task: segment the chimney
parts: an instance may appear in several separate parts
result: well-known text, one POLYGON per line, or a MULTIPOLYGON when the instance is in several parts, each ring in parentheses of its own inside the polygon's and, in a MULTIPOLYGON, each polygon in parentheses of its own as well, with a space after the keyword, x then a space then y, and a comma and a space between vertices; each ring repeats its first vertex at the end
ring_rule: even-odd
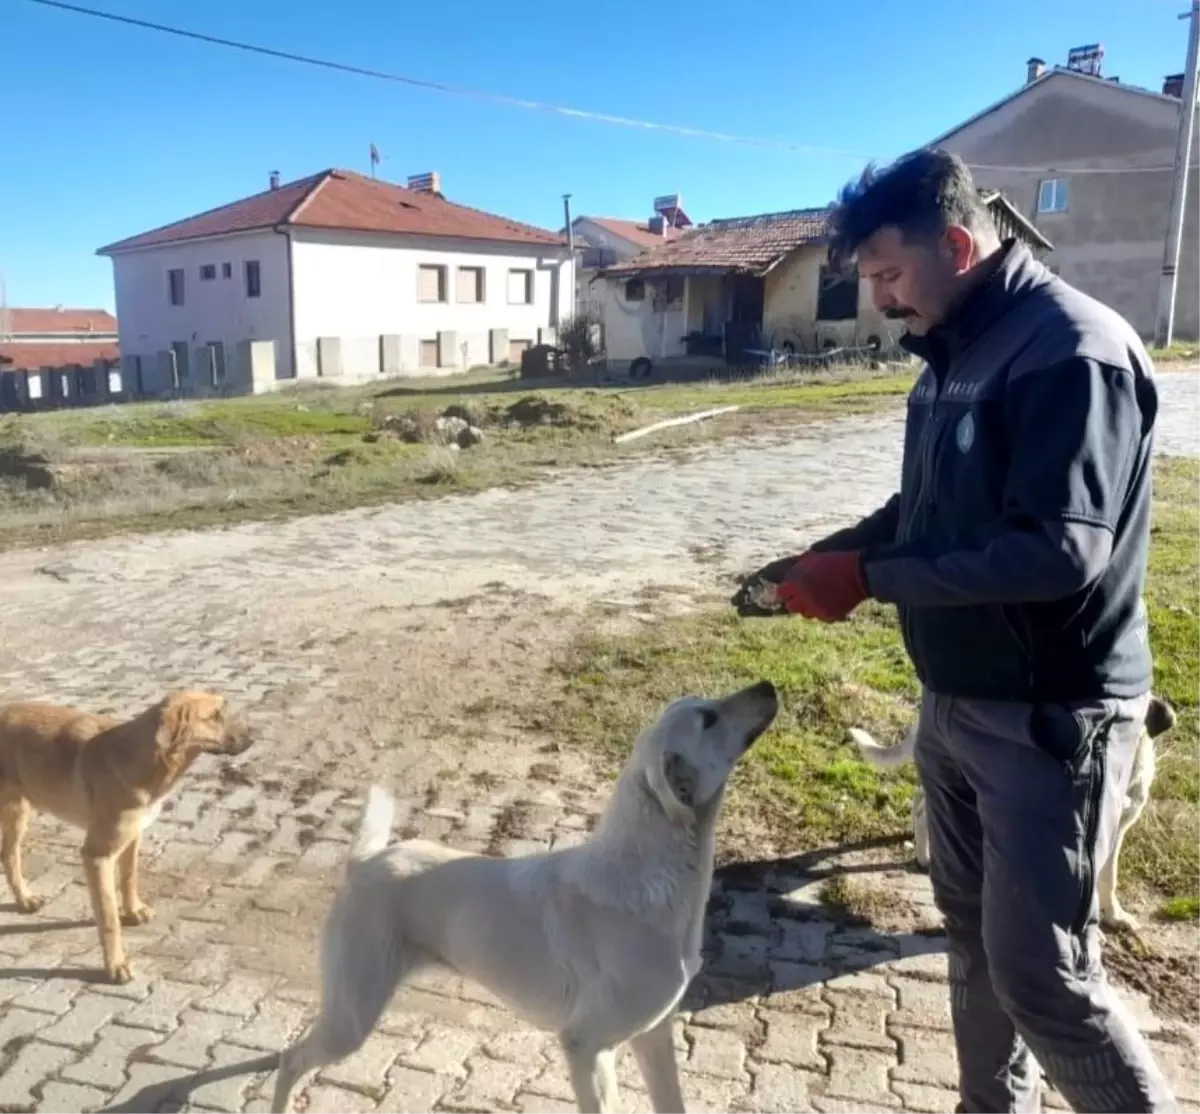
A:
POLYGON ((1038 79, 1045 73, 1045 61, 1037 57, 1031 57, 1027 62, 1027 69, 1026 84, 1032 83, 1038 79))
POLYGON ((651 234, 661 237, 665 237, 667 227, 665 219, 662 215, 656 215, 649 218, 648 225, 648 229, 651 234))
POLYGON ((1162 95, 1182 99, 1184 80, 1185 75, 1181 73, 1166 76, 1163 81, 1162 90, 1162 95))
POLYGON ((280 171, 274 170, 269 173, 269 186, 270 190, 277 190, 280 186, 280 171))
POLYGON ((421 174, 409 176, 407 180, 407 188, 412 191, 442 196, 440 176, 435 170, 421 174))

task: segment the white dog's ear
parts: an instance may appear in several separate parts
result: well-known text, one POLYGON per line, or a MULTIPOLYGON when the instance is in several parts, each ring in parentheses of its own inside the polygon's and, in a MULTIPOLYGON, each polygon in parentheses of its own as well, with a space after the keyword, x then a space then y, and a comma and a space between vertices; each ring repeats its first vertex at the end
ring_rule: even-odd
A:
POLYGON ((699 778, 697 769, 677 752, 668 752, 663 755, 662 770, 665 783, 672 796, 681 804, 690 809, 695 807, 699 778))

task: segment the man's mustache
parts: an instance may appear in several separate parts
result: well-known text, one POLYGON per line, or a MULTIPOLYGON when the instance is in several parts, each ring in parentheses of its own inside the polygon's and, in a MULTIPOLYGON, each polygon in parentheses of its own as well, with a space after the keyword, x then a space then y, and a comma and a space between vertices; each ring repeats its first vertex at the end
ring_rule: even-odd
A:
POLYGON ((884 317, 891 319, 904 319, 917 316, 916 311, 910 307, 893 307, 884 311, 884 317))

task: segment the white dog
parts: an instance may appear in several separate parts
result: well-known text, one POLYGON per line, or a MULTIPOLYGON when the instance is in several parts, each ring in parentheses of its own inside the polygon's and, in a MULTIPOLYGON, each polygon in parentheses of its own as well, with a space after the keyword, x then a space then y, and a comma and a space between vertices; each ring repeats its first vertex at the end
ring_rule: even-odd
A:
MULTIPOLYGON (((1156 767, 1156 738, 1174 726, 1176 714, 1168 703, 1152 693, 1133 760, 1124 804, 1111 854, 1102 867, 1097 880, 1098 898, 1102 925, 1112 929, 1137 929, 1137 920, 1121 906, 1117 897, 1118 860, 1125 836, 1139 818, 1149 800, 1156 767)), ((849 733, 864 759, 880 768, 895 768, 914 759, 917 729, 914 724, 900 744, 889 747, 878 744, 866 731, 850 727, 849 733)), ((913 795, 912 812, 915 858, 922 869, 928 869, 930 860, 929 837, 924 790, 918 785, 913 795)))
POLYGON ((372 787, 345 880, 329 914, 322 943, 322 1010, 308 1034, 281 1056, 273 1110, 286 1111, 294 1088, 305 1073, 349 1056, 364 1043, 400 983, 422 967, 444 966, 477 980, 527 1023, 558 1035, 580 1111, 614 1111, 616 1092, 614 1048, 629 1040, 656 1112, 684 1110, 672 1036, 672 1014, 701 963, 701 939, 713 868, 715 828, 728 777, 747 748, 771 725, 779 706, 774 686, 765 681, 720 700, 682 699, 637 739, 594 837, 579 847, 512 859, 471 856, 425 840, 388 846, 393 804, 386 792, 372 787))

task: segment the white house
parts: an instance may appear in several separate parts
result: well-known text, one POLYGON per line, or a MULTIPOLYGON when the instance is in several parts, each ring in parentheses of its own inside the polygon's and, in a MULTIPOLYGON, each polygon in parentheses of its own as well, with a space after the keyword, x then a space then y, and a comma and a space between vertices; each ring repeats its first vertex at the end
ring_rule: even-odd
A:
POLYGON ((579 259, 576 278, 576 305, 579 311, 603 321, 604 296, 602 284, 595 281, 604 268, 629 260, 678 237, 693 223, 682 207, 680 194, 658 196, 653 203, 654 215, 645 221, 582 215, 572 221, 572 232, 579 259))
POLYGON ((265 391, 283 380, 321 378, 359 382, 383 375, 445 373, 518 359, 528 345, 553 339, 556 327, 570 315, 575 267, 561 235, 445 201, 435 174, 409 179, 409 189, 336 168, 284 185, 275 174, 264 192, 99 249, 112 259, 126 387, 137 394, 265 391))

